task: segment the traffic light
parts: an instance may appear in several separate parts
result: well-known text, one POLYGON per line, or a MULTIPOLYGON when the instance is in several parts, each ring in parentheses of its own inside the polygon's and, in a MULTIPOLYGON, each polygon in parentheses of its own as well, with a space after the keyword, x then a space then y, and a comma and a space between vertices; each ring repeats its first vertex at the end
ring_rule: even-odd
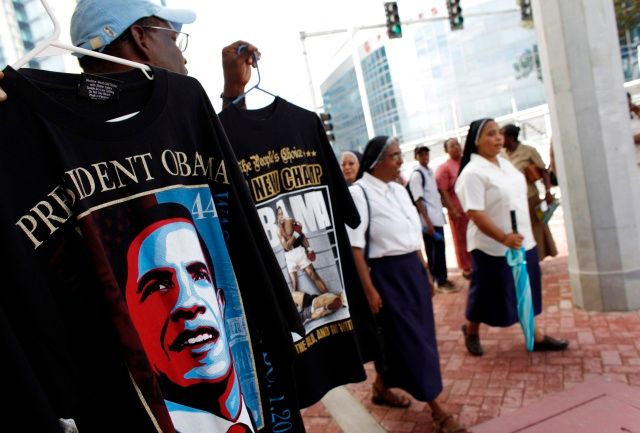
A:
POLYGON ((332 142, 333 141, 335 141, 335 137, 332 131, 333 131, 333 125, 331 121, 331 114, 326 112, 322 112, 324 113, 320 113, 320 118, 323 124, 324 129, 327 135, 328 140, 332 142))
POLYGON ((520 0, 521 14, 521 20, 524 22, 532 22, 533 20, 533 15, 532 11, 531 0, 520 0))
POLYGON ((445 0, 447 5, 450 27, 452 31, 459 30, 463 30, 463 25, 464 19, 462 15, 462 9, 460 5, 461 0, 445 0))
POLYGON ((397 2, 388 2, 384 3, 386 19, 387 34, 390 39, 401 38, 402 36, 402 31, 400 18, 399 16, 397 2))

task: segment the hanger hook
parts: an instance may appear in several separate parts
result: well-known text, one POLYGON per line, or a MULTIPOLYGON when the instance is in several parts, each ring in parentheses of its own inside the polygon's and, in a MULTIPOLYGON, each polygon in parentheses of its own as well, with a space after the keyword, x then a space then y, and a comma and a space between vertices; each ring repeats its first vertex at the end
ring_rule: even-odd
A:
MULTIPOLYGON (((261 79, 258 64, 258 59, 255 52, 253 53, 252 54, 253 64, 256 69, 257 77, 258 75, 258 79, 257 83, 251 88, 257 87, 259 84, 261 79)), ((244 44, 240 44, 236 50, 236 55, 240 55, 244 52, 248 45, 244 44)), ((246 94, 248 91, 244 93, 246 94)))
MULTIPOLYGON (((253 64, 256 70, 257 76, 257 81, 254 85, 238 96, 231 103, 236 104, 244 98, 250 91, 254 89, 258 89, 272 96, 276 97, 275 95, 259 87, 261 81, 261 77, 259 68, 258 63, 258 57, 255 52, 251 54, 253 59, 253 64)), ((247 45, 245 44, 240 44, 236 50, 236 54, 239 55, 246 49, 247 45)))

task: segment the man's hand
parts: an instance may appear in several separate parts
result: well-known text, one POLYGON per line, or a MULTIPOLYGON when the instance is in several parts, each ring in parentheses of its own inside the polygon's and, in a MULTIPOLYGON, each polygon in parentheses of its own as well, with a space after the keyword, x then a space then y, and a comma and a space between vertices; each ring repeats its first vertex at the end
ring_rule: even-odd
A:
POLYGON ((435 233, 435 229, 431 222, 428 222, 426 229, 426 232, 429 236, 433 237, 434 233, 435 233))
MULTIPOLYGON (((7 95, 0 86, 0 102, 4 101, 7 99, 7 95)), ((4 73, 0 71, 0 80, 4 78, 4 73)))
POLYGON ((249 81, 251 77, 251 66, 255 67, 254 60, 254 55, 259 61, 260 53, 256 47, 249 43, 244 41, 237 41, 222 49, 222 62, 224 79, 225 80, 223 94, 226 97, 235 97, 243 93, 246 85, 249 81), (238 54, 238 50, 241 45, 245 48, 238 54))

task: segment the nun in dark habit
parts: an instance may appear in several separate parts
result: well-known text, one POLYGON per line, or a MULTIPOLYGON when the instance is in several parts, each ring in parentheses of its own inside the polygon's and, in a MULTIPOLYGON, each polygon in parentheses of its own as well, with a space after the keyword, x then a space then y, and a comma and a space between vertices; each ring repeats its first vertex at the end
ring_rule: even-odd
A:
POLYGON ((432 302, 432 286, 422 251, 422 234, 419 216, 405 188, 394 180, 399 177, 403 159, 398 140, 392 137, 380 136, 368 141, 355 184, 349 188, 361 217, 361 224, 355 230, 347 227, 357 269, 370 305, 380 329, 381 351, 376 363, 376 375, 372 391, 372 402, 395 407, 407 407, 411 401, 406 397, 388 388, 399 388, 409 393, 417 400, 426 401, 431 409, 435 433, 463 433, 467 431, 435 400, 443 389, 440 369, 432 302))
MULTIPOLYGON (((467 323, 462 326, 466 348, 473 356, 482 356, 484 352, 479 336, 480 322, 490 326, 505 327, 518 323, 516 291, 512 270, 507 261, 505 254, 509 248, 516 249, 525 248, 527 268, 531 291, 534 315, 538 315, 542 310, 541 274, 536 245, 532 232, 527 195, 527 184, 524 175, 507 160, 500 155, 504 140, 498 124, 492 119, 480 119, 471 123, 464 147, 460 174, 456 182, 455 191, 470 221, 467 228, 467 246, 472 258, 472 276, 468 293, 466 312, 467 323), (512 230, 511 212, 514 213, 517 231, 512 230)), ((567 348, 570 342, 545 335, 535 325, 533 351, 559 351, 567 348)))

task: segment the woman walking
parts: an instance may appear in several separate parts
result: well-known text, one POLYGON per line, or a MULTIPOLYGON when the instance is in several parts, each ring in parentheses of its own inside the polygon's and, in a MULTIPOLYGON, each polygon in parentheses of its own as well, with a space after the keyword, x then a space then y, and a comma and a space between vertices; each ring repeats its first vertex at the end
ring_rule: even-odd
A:
MULTIPOLYGON (((508 124, 501 129, 504 139, 504 149, 507 159, 521 172, 539 173, 544 184, 545 190, 545 200, 548 205, 554 202, 554 198, 550 191, 551 185, 551 181, 550 176, 540 155, 534 147, 520 143, 518 139, 520 128, 512 124, 508 124)), ((527 196, 530 219, 533 235, 535 240, 540 261, 549 256, 553 257, 558 254, 556 246, 550 230, 547 224, 540 220, 535 211, 542 201, 539 196, 538 189, 535 184, 535 175, 532 175, 527 178, 527 196)))
POLYGON ((436 171, 436 181, 443 203, 448 210, 448 215, 458 266, 462 271, 462 276, 467 279, 470 279, 471 273, 471 258, 467 249, 466 238, 466 234, 468 223, 468 219, 463 210, 454 188, 458 176, 460 171, 460 163, 462 155, 462 150, 457 138, 450 138, 444 141, 444 149, 450 158, 440 165, 436 171))
POLYGON ((431 408, 435 433, 463 433, 467 430, 458 424, 440 405, 436 399, 443 389, 436 340, 432 301, 432 290, 425 261, 421 252, 421 223, 417 212, 405 188, 393 180, 399 176, 403 161, 398 139, 391 137, 382 136, 371 139, 366 147, 356 183, 350 190, 361 217, 361 224, 354 230, 348 228, 356 265, 370 305, 383 331, 382 357, 376 364, 377 372, 372 391, 374 403, 408 407, 409 401, 403 402, 388 388, 397 387, 406 391, 418 400, 426 401, 431 408))
MULTIPOLYGON (((525 247, 527 267, 531 286, 534 314, 538 315, 542 308, 541 275, 536 246, 532 233, 527 200, 527 185, 524 176, 508 161, 500 156, 503 144, 503 137, 496 122, 492 119, 483 119, 472 122, 466 140, 461 165, 461 171, 456 184, 455 190, 470 220, 467 232, 467 244, 472 256, 473 270, 468 295, 466 313, 467 322, 462 328, 467 349, 472 355, 481 356, 483 352, 479 335, 480 322, 490 326, 507 327, 518 322, 516 294, 513 276, 505 256, 507 249, 525 247), (518 233, 512 232, 510 212, 515 210, 518 233)), ((543 335, 537 326, 534 331, 534 351, 562 350, 568 347, 568 342, 543 335)))

